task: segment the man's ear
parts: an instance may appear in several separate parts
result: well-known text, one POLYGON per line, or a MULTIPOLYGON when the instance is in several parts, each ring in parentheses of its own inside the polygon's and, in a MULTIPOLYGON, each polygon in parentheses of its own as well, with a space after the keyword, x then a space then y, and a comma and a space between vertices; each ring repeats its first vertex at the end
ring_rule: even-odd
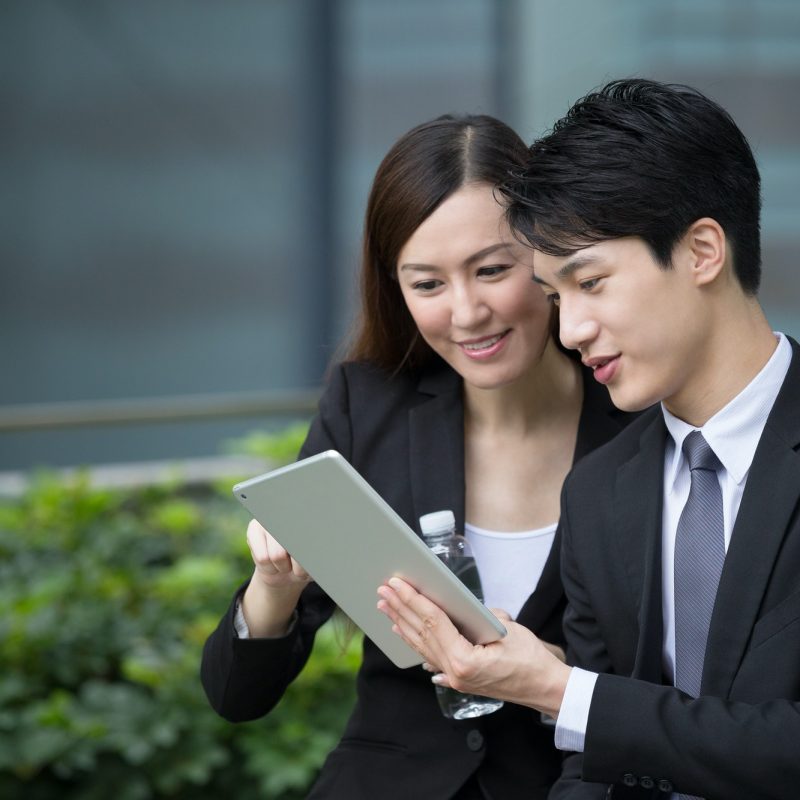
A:
POLYGON ((724 231, 717 221, 708 217, 699 219, 689 226, 684 239, 690 260, 692 275, 697 286, 707 285, 715 281, 724 270, 727 264, 728 254, 727 242, 724 231))

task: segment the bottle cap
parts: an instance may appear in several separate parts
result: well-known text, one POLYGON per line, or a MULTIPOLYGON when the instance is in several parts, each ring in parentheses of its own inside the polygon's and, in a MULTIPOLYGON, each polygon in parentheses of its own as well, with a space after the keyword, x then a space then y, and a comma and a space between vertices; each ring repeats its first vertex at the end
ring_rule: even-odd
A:
POLYGON ((442 510, 423 515, 419 518, 421 530, 423 535, 439 534, 455 530, 455 518, 452 510, 442 510))

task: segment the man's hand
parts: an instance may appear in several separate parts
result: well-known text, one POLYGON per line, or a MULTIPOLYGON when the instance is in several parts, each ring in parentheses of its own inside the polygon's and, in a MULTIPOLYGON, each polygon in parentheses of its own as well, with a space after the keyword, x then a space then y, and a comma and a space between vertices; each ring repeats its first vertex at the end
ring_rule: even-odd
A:
POLYGON ((464 692, 488 696, 531 707, 554 717, 558 716, 570 670, 548 645, 537 638, 530 630, 512 621, 506 612, 492 609, 509 631, 504 638, 486 645, 473 645, 459 633, 447 615, 436 605, 399 578, 393 578, 378 589, 378 608, 393 621, 393 630, 426 659, 426 669, 439 673, 433 677, 434 682, 464 692))

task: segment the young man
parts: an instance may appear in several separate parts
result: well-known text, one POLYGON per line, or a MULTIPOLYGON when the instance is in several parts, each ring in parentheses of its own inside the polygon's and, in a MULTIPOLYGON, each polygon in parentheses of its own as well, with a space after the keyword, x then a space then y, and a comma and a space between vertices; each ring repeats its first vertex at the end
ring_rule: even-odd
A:
POLYGON ((570 752, 551 798, 696 796, 716 800, 795 797, 800 788, 800 346, 770 329, 756 298, 760 274, 760 177, 747 142, 725 110, 692 89, 641 80, 616 81, 578 102, 548 135, 533 145, 527 171, 506 186, 511 224, 533 245, 535 278, 559 309, 561 340, 576 349, 622 410, 649 409, 622 434, 575 466, 563 489, 560 527, 563 578, 569 603, 565 618, 569 666, 562 663, 531 635, 509 620, 507 638, 483 648, 470 645, 437 607, 400 580, 379 589, 379 607, 393 619, 399 634, 422 653, 442 684, 527 705, 556 717, 556 745, 570 752))

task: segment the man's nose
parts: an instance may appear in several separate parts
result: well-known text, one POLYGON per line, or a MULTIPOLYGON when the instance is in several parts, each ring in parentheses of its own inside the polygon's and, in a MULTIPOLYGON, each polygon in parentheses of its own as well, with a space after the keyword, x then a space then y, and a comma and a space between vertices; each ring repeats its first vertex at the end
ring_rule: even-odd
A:
POLYGON ((599 325, 591 316, 586 313, 580 302, 567 302, 562 297, 559 307, 559 334, 562 344, 569 349, 582 350, 597 337, 599 330, 599 325))

